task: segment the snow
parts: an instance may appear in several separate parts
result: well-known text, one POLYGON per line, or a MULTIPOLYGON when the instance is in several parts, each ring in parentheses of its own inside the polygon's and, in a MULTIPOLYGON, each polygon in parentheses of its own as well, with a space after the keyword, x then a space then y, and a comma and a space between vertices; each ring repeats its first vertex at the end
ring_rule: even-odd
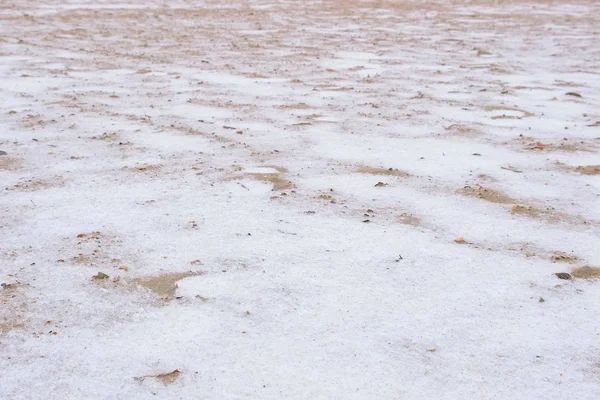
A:
POLYGON ((0 399, 149 399, 309 399, 596 399, 600 389, 600 279, 561 280, 553 274, 585 266, 600 267, 600 176, 576 167, 600 165, 599 3, 591 0, 576 0, 567 5, 533 1, 362 1, 208 0, 203 2, 74 0, 18 1, 0 7, 0 151, 0 258, 0 394, 0 399), (146 280, 163 278, 169 294, 157 294, 146 280), (180 373, 171 384, 153 378, 176 370, 180 373), (99 271, 110 278, 92 279, 99 271))

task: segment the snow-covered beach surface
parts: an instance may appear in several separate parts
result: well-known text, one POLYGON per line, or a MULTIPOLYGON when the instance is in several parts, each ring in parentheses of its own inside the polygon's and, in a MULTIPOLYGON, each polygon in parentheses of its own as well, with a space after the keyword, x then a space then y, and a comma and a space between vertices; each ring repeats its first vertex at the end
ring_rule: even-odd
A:
POLYGON ((264 0, 194 1, 16 0, 0 4, 0 399, 595 399, 600 393, 600 281, 594 277, 600 262, 600 5, 596 0, 552 1, 286 1, 264 0), (559 279, 559 272, 572 273, 572 280, 559 279))

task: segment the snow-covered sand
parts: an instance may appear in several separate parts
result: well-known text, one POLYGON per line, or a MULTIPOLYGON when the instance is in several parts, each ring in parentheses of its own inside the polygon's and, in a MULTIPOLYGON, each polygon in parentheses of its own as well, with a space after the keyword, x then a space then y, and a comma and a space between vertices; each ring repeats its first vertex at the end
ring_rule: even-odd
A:
POLYGON ((600 266, 600 37, 600 3, 593 1, 283 1, 269 0, 191 1, 17 0, 0 4, 0 152, 0 245, 0 399, 597 399, 600 392, 600 281, 581 277, 563 281, 553 274, 600 266))

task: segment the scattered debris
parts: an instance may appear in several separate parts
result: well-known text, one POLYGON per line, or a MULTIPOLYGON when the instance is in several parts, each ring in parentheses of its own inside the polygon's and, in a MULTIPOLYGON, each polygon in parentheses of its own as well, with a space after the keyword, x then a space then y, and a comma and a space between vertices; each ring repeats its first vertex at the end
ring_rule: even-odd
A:
POLYGON ((475 197, 494 203, 501 204, 508 204, 515 203, 515 200, 504 193, 500 192, 500 191, 488 188, 479 185, 475 187, 466 186, 462 189, 459 192, 466 196, 475 197))
POLYGON ((600 165, 588 165, 586 166, 579 166, 575 168, 575 171, 586 175, 600 175, 600 165))
POLYGON ((545 301, 546 300, 542 297, 540 297, 538 302, 540 303, 544 303, 545 301))
POLYGON ((159 165, 140 165, 135 167, 135 170, 140 171, 152 171, 160 169, 162 167, 159 165))
MULTIPOLYGON (((471 127, 466 125, 457 124, 453 124, 451 125, 443 128, 450 134, 460 136, 465 136, 469 137, 478 135, 482 132, 471 127)), ((421 157, 422 160, 425 157, 421 157)))
POLYGON ((361 166, 356 169, 356 172, 364 174, 381 175, 392 176, 405 177, 405 178, 411 175, 406 172, 398 169, 392 168, 381 168, 365 166, 361 166))
POLYGON ((71 259, 73 263, 78 264, 91 264, 93 259, 93 258, 97 257, 95 252, 87 256, 82 253, 80 253, 76 256, 71 259))
POLYGON ((181 371, 177 369, 176 369, 172 371, 173 372, 158 374, 159 375, 148 375, 140 377, 134 377, 134 381, 135 380, 139 382, 143 382, 146 378, 154 378, 158 380, 165 385, 169 385, 175 382, 180 375, 181 371))
MULTIPOLYGON (((54 182, 39 180, 26 180, 12 186, 9 190, 16 190, 28 192, 36 191, 53 187, 59 186, 63 183, 59 182, 54 182)), ((7 167, 3 167, 0 163, 0 167, 5 168, 7 167)))
POLYGON ((455 239, 455 242, 459 244, 468 244, 468 242, 462 237, 458 237, 460 238, 455 239))
POLYGON ((379 182, 373 186, 378 187, 385 187, 389 185, 387 183, 379 182))
POLYGON ((573 152, 589 152, 594 151, 597 146, 593 142, 580 140, 578 141, 566 141, 564 140, 553 143, 544 143, 535 138, 531 137, 519 136, 516 140, 522 144, 526 150, 535 151, 541 151, 550 152, 554 151, 573 152))
POLYGON ((561 272, 553 274, 555 275, 560 279, 567 280, 571 280, 572 278, 571 274, 562 272, 561 272))
POLYGON ((579 261, 579 259, 577 256, 568 254, 563 252, 554 252, 554 253, 551 257, 552 262, 557 263, 555 262, 560 262, 573 263, 579 261))
POLYGON ((106 132, 99 136, 91 136, 90 139, 96 140, 113 141, 117 141, 121 139, 120 135, 118 132, 114 132, 108 133, 110 132, 106 132))
POLYGON ((98 239, 101 234, 101 232, 97 231, 92 232, 87 234, 82 233, 77 235, 77 238, 84 239, 82 238, 93 239, 98 239))
POLYGON ((521 173, 524 171, 520 170, 519 170, 509 165, 505 167, 503 166, 501 166, 501 170, 502 169, 517 173, 521 173))
POLYGON ((315 198, 323 200, 328 200, 332 203, 335 204, 336 202, 335 198, 332 195, 328 194, 321 194, 315 198))
POLYGON ((99 272, 91 278, 94 280, 104 280, 109 278, 109 275, 106 274, 101 272, 99 272))
POLYGON ((5 290, 13 290, 18 288, 21 284, 20 282, 17 282, 9 284, 5 283, 2 283, 0 286, 5 290))
POLYGON ((566 93, 565 94, 565 95, 572 96, 580 98, 582 98, 582 95, 580 93, 576 92, 568 92, 566 93))

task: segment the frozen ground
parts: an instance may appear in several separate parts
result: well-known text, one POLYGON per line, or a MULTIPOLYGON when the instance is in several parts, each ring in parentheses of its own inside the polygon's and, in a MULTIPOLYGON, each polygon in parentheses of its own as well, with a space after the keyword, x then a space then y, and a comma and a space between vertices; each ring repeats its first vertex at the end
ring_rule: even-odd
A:
POLYGON ((0 399, 15 399, 261 399, 597 399, 600 392, 600 281, 589 278, 600 263, 600 4, 594 0, 546 1, 186 1, 14 0, 0 3, 0 151, 0 247, 0 399), (556 272, 573 272, 573 280, 559 280, 556 272))

